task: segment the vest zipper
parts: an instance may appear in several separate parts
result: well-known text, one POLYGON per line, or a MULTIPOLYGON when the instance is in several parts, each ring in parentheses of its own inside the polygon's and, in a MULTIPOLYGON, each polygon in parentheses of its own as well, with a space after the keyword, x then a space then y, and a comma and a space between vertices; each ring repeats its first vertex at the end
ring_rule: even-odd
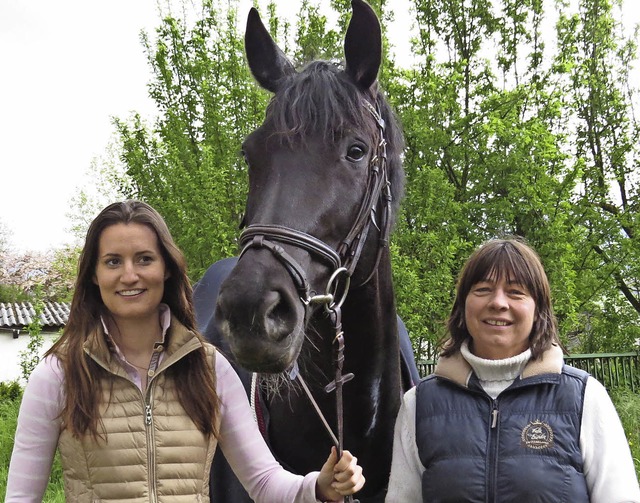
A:
POLYGON ((489 473, 488 474, 488 492, 486 496, 495 495, 496 480, 497 474, 497 464, 498 462, 497 457, 499 437, 499 430, 498 426, 499 412, 498 404, 497 400, 493 399, 491 401, 490 428, 490 444, 489 448, 490 454, 488 466, 489 473))
POLYGON ((145 408, 145 421, 147 426, 150 426, 152 423, 152 418, 151 407, 148 403, 145 408))
POLYGON ((495 408, 495 403, 492 412, 491 429, 492 429, 496 428, 497 424, 498 415, 499 413, 497 408, 495 408))
POLYGON ((148 467, 149 479, 149 493, 151 503, 157 503, 156 481, 155 439, 154 430, 152 409, 153 411, 153 395, 152 390, 154 383, 153 381, 148 384, 147 393, 147 399, 144 403, 145 407, 145 422, 147 438, 148 467))

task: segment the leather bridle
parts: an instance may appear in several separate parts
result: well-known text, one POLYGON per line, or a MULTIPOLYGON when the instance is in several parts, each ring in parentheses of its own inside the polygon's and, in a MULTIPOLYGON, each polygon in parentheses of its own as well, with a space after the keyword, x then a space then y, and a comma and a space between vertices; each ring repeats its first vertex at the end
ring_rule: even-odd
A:
MULTIPOLYGON (((351 229, 336 250, 319 239, 304 232, 284 226, 271 224, 252 224, 247 226, 240 236, 241 258, 249 249, 262 248, 269 250, 288 272, 298 292, 299 297, 305 308, 305 316, 309 315, 310 304, 324 304, 336 334, 333 343, 335 379, 324 388, 327 393, 335 391, 337 418, 337 436, 332 430, 300 373, 296 362, 289 371, 290 378, 298 380, 307 395, 337 450, 338 460, 342 455, 343 431, 343 414, 342 385, 353 378, 353 374, 342 374, 344 355, 344 338, 341 319, 341 307, 349 291, 350 279, 358 263, 372 225, 379 230, 378 245, 375 262, 370 273, 359 286, 366 284, 376 272, 383 250, 388 244, 392 195, 388 176, 385 131, 385 123, 378 110, 366 99, 361 102, 367 108, 376 121, 379 134, 379 140, 369 166, 366 191, 351 229), (333 270, 323 295, 312 292, 305 271, 293 257, 283 249, 282 244, 302 249, 319 259, 333 270), (346 277, 339 294, 338 287, 340 276, 346 277), (376 211, 380 207, 379 224, 376 220, 376 211)), ((345 496, 344 501, 358 503, 350 496, 345 496)))
POLYGON ((333 273, 343 268, 347 276, 351 277, 359 260, 372 224, 380 231, 376 260, 370 273, 360 286, 364 285, 370 280, 378 266, 382 252, 388 245, 390 226, 391 203, 392 199, 387 169, 387 157, 385 133, 385 123, 377 109, 366 99, 361 102, 367 108, 376 121, 379 133, 379 139, 375 153, 369 164, 367 187, 357 215, 349 231, 336 250, 319 239, 302 231, 284 226, 271 224, 252 224, 247 226, 240 236, 241 258, 250 248, 267 248, 285 268, 289 274, 305 307, 315 303, 326 303, 326 295, 314 296, 312 293, 305 271, 291 255, 285 251, 281 243, 303 249, 318 258, 331 268, 333 273), (375 218, 378 206, 380 210, 379 225, 375 218))

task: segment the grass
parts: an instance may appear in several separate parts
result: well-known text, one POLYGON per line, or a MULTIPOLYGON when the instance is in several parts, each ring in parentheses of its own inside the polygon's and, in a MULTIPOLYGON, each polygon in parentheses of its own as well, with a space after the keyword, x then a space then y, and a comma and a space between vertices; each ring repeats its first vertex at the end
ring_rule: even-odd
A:
MULTIPOLYGON (((0 500, 3 500, 6 492, 6 485, 10 460, 13 447, 14 435, 16 427, 21 397, 21 390, 16 392, 17 383, 0 383, 0 500)), ((64 491, 62 475, 62 470, 58 454, 56 454, 51 474, 50 481, 43 499, 43 503, 65 503, 64 491)))
MULTIPOLYGON (((10 385, 0 382, 0 497, 4 497, 6 490, 6 483, 13 444, 21 396, 21 392, 10 385)), ((640 394, 625 388, 619 388, 611 391, 611 397, 622 422, 629 444, 637 473, 640 479, 640 394)), ((43 500, 44 503, 65 503, 60 460, 56 454, 48 487, 43 500)))
POLYGON ((622 422, 631 451, 634 462, 637 476, 640 478, 640 393, 634 392, 627 388, 619 388, 611 391, 611 397, 622 422))
POLYGON ((13 436, 16 426, 18 407, 19 401, 3 397, 0 402, 0 497, 4 497, 6 490, 6 481, 8 473, 8 468, 13 446, 13 436))

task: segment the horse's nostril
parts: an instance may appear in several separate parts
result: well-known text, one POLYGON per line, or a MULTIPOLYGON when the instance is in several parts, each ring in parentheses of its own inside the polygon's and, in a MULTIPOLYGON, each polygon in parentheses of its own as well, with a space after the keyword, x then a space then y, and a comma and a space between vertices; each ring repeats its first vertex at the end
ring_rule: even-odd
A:
POLYGON ((221 293, 220 293, 217 298, 215 306, 214 317, 218 320, 228 320, 230 311, 229 307, 229 303, 227 301, 227 297, 221 293))
POLYGON ((266 294, 263 300, 264 313, 263 318, 265 332, 269 338, 279 341, 290 335, 295 330, 295 317, 294 308, 291 304, 286 295, 282 295, 279 291, 273 290, 266 294))

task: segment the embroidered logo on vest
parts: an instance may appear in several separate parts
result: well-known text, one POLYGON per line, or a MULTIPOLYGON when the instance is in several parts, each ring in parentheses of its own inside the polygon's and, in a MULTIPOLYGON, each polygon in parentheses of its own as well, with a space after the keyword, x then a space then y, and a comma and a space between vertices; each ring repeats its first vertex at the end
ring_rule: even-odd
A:
POLYGON ((522 431, 521 436, 521 440, 524 447, 535 449, 542 449, 551 447, 553 444, 553 440, 554 436, 552 428, 546 423, 539 420, 535 420, 526 425, 522 431))

